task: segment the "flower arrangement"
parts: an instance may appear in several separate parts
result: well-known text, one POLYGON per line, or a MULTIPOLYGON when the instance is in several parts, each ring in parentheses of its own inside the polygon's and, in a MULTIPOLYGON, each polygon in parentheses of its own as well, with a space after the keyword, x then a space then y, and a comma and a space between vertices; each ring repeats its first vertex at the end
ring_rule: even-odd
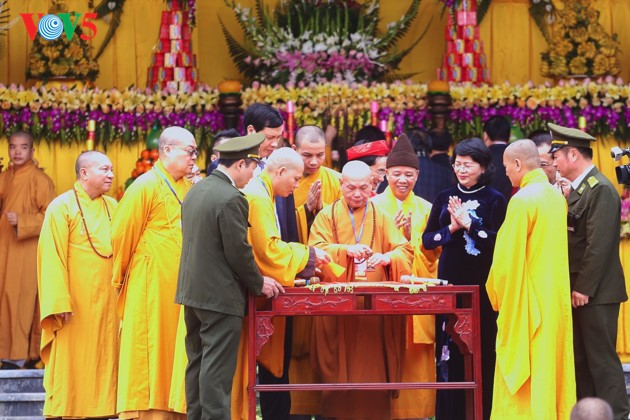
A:
POLYGON ((621 196, 621 230, 620 235, 621 239, 630 239, 630 187, 625 186, 621 196))
POLYGON ((49 142, 56 140, 66 144, 85 141, 87 137, 87 121, 91 119, 96 120, 96 140, 104 146, 116 140, 121 140, 124 145, 143 140, 156 122, 161 126, 179 125, 192 131, 202 147, 223 127, 222 116, 215 107, 218 97, 217 90, 204 87, 191 94, 130 88, 124 90, 76 89, 70 89, 66 87, 49 89, 45 87, 27 89, 14 85, 8 86, 0 85, 0 131, 8 135, 17 130, 27 130, 38 140, 42 139, 49 142))
MULTIPOLYGON (((207 143, 215 132, 223 128, 222 116, 217 109, 219 91, 205 86, 190 94, 165 91, 159 92, 130 88, 123 90, 26 88, 0 85, 0 130, 7 135, 18 129, 28 130, 38 139, 67 143, 84 141, 87 136, 85 124, 89 118, 97 121, 97 140, 103 145, 119 139, 125 144, 142 140, 156 120, 162 126, 176 124, 189 128, 202 145, 207 143)), ((543 127, 548 120, 567 126, 577 127, 580 115, 586 118, 588 132, 599 136, 614 135, 627 140, 630 120, 630 86, 619 79, 608 78, 599 80, 572 81, 555 86, 526 84, 522 85, 492 85, 450 84, 450 91, 453 101, 448 127, 456 140, 480 135, 484 121, 494 115, 505 115, 525 133, 543 127)), ((294 100, 296 125, 333 123, 343 137, 351 138, 354 131, 370 121, 371 101, 379 102, 379 120, 388 120, 390 132, 398 134, 410 127, 427 127, 431 124, 428 109, 427 85, 398 81, 393 83, 328 83, 303 86, 272 86, 255 83, 241 93, 244 108, 255 102, 270 103, 286 113, 286 101, 294 100)))
MULTIPOLYGON (((98 65, 95 60, 90 57, 92 48, 85 40, 81 39, 82 32, 78 24, 74 34, 69 41, 65 34, 54 40, 46 40, 40 36, 35 38, 30 52, 26 74, 27 79, 40 79, 47 80, 53 78, 69 78, 83 81, 88 80, 93 82, 98 75, 99 71, 98 65)), ((49 13, 54 14, 67 12, 67 7, 59 0, 54 0, 49 13)))
MULTIPOLYGON (((630 86, 610 77, 605 79, 596 80, 586 79, 579 83, 573 80, 553 86, 547 84, 536 86, 531 83, 520 85, 503 84, 474 86, 470 83, 452 84, 450 90, 453 102, 448 124, 448 129, 456 140, 480 135, 484 121, 494 115, 502 115, 507 117, 525 133, 542 128, 547 121, 553 121, 566 126, 578 127, 578 116, 585 116, 589 133, 596 135, 615 135, 621 138, 627 138, 630 115, 630 86)), ((396 82, 389 84, 383 83, 341 84, 331 83, 301 87, 290 85, 285 87, 254 84, 243 92, 244 107, 254 102, 267 102, 283 108, 286 101, 291 100, 296 104, 295 118, 298 126, 302 124, 324 124, 332 118, 340 119, 338 129, 350 130, 354 127, 361 127, 370 120, 370 103, 377 100, 380 104, 380 119, 389 119, 391 131, 397 134, 412 126, 429 127, 429 116, 427 109, 427 85, 407 82, 396 82)))
POLYGON ((380 5, 379 0, 358 1, 354 0, 288 0, 279 2, 272 14, 265 8, 262 0, 256 0, 256 17, 252 13, 251 9, 242 7, 233 0, 225 0, 226 4, 231 7, 244 33, 245 42, 242 46, 228 31, 220 20, 231 56, 240 72, 250 81, 257 80, 267 84, 286 83, 296 84, 321 83, 332 81, 350 83, 400 77, 393 74, 398 68, 401 61, 423 37, 424 33, 409 47, 400 51, 395 48, 396 42, 405 35, 419 10, 419 0, 412 0, 408 10, 399 20, 389 23, 384 34, 378 34, 378 27, 380 5))
POLYGON ((618 57, 619 45, 616 34, 610 35, 606 33, 602 25, 598 23, 599 12, 592 7, 590 0, 574 0, 565 2, 565 7, 561 10, 556 10, 556 23, 550 32, 543 32, 549 45, 549 49, 542 53, 541 73, 546 76, 561 77, 566 77, 570 75, 585 75, 592 76, 615 75, 619 73, 621 69, 618 57))

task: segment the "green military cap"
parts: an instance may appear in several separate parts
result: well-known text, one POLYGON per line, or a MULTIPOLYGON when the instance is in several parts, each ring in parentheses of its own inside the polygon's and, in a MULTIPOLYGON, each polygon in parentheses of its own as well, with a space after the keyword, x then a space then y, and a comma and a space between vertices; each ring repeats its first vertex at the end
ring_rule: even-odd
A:
POLYGON ((591 148, 591 142, 596 140, 594 137, 578 129, 563 127, 549 122, 547 125, 551 132, 552 139, 549 153, 553 153, 566 146, 585 148, 591 148))
POLYGON ((255 133, 244 136, 232 138, 213 149, 220 152, 220 159, 244 159, 248 158, 257 160, 261 158, 258 153, 259 146, 265 139, 265 135, 262 133, 255 133))

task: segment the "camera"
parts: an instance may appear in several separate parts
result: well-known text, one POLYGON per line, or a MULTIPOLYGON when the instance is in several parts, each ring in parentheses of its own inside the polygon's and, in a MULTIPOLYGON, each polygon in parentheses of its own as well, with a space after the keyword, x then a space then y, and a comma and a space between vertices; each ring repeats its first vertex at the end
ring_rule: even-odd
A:
MULTIPOLYGON (((618 183, 630 186, 630 165, 621 165, 615 168, 618 183)), ((625 148, 623 149, 617 146, 611 148, 611 156, 616 161, 620 160, 624 156, 630 156, 630 148, 625 148)))

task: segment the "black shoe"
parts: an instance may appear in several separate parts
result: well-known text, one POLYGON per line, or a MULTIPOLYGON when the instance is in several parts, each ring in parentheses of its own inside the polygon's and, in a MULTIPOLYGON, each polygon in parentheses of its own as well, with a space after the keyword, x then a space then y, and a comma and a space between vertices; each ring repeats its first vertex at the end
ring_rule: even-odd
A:
POLYGON ((40 363, 41 359, 39 358, 35 359, 32 359, 27 361, 24 365, 24 369, 38 369, 38 368, 37 364, 40 363))
POLYGON ((3 361, 1 367, 0 365, 0 370, 12 370, 21 369, 20 366, 10 362, 3 361))

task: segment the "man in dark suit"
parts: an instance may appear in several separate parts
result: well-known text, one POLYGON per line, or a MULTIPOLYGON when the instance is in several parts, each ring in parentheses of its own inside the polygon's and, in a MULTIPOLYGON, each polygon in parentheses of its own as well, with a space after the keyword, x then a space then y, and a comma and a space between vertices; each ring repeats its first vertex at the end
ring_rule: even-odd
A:
POLYGON ((590 144, 595 138, 577 129, 567 128, 548 123, 553 138, 550 151, 553 157, 554 165, 561 175, 571 181, 571 191, 568 197, 568 228, 569 262, 573 312, 574 348, 576 372, 577 398, 598 397, 607 401, 612 406, 616 420, 628 419, 629 407, 622 367, 616 349, 618 318, 620 303, 627 300, 623 270, 619 256, 620 198, 613 184, 593 165, 590 144))
POLYGON ((285 291, 276 280, 262 276, 255 263, 252 248, 247 239, 249 206, 245 196, 238 190, 244 187, 251 178, 258 162, 258 147, 265 139, 265 134, 254 134, 243 137, 234 138, 217 148, 221 155, 217 169, 209 176, 198 183, 188 193, 182 205, 182 221, 183 243, 175 302, 184 305, 184 315, 187 329, 186 344, 188 363, 186 370, 186 394, 188 418, 201 419, 231 419, 230 404, 232 381, 235 372, 240 333, 246 305, 246 289, 257 295, 262 294, 268 297, 274 297, 285 291))
POLYGON ((419 175, 413 188, 414 194, 426 200, 432 204, 438 193, 456 184, 456 179, 447 153, 450 144, 444 145, 444 140, 450 141, 450 135, 442 137, 441 133, 436 133, 436 143, 432 134, 423 129, 418 128, 407 131, 406 133, 418 157, 419 163, 419 175), (443 158, 437 156, 441 154, 446 158, 447 166, 443 165, 443 158), (438 149, 433 153, 434 144, 438 149), (436 158, 434 161, 434 154, 436 158))
POLYGON ((484 125, 483 140, 486 145, 490 150, 492 154, 492 161, 495 171, 491 185, 495 189, 504 195, 508 203, 512 194, 513 188, 509 179, 506 174, 503 162, 503 155, 510 139, 511 127, 509 122, 504 116, 493 116, 486 121, 484 125))

